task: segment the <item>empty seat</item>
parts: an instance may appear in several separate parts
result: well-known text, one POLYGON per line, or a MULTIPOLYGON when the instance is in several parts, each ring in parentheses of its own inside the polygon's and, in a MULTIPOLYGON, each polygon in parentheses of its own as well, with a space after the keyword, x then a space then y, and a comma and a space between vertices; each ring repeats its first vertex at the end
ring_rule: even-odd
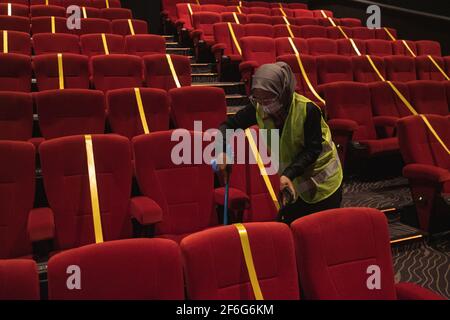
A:
POLYGON ((365 42, 366 52, 368 55, 381 57, 393 55, 394 54, 393 52, 392 41, 376 39, 371 39, 373 40, 366 40, 365 42))
POLYGON ((308 50, 309 54, 314 56, 327 55, 337 55, 338 51, 337 42, 334 40, 323 38, 309 38, 311 39, 307 39, 308 46, 308 50))
POLYGON ((396 29, 390 28, 381 28, 379 29, 374 29, 375 31, 375 37, 378 39, 387 40, 391 41, 392 40, 391 36, 387 33, 388 30, 391 35, 395 38, 397 38, 397 33, 396 29), (387 29, 387 32, 386 30, 387 29))
POLYGON ((321 84, 340 81, 353 81, 352 62, 350 58, 348 57, 336 55, 324 55, 316 57, 318 79, 318 83, 321 84))
POLYGON ((387 80, 404 82, 416 80, 416 71, 415 60, 413 57, 401 56, 390 56, 384 58, 386 71, 387 80))
POLYGON ((29 17, 29 9, 28 5, 13 3, 7 2, 9 3, 0 3, 0 15, 14 16, 29 17))
POLYGON ((91 6, 91 1, 89 0, 61 0, 61 4, 60 5, 65 7, 74 6, 82 7, 85 6, 91 6))
POLYGON ((2 285, 0 288, 0 298, 2 301, 9 300, 39 300, 40 296, 39 281, 37 266, 33 260, 29 259, 16 259, 12 260, 0 260, 0 281, 2 285))
POLYGON ((319 25, 319 21, 317 18, 309 17, 302 17, 300 18, 295 18, 295 25, 300 26, 317 26, 319 25))
POLYGON ((421 41, 416 41, 415 44, 418 57, 419 56, 424 55, 428 55, 441 56, 441 48, 440 43, 436 41, 423 40, 421 41))
POLYGON ((55 300, 100 300, 104 299, 111 300, 182 300, 184 296, 183 272, 180 251, 176 243, 165 239, 130 239, 102 243, 69 250, 53 256, 48 263, 49 298, 55 300), (81 290, 69 289, 67 285, 67 269, 73 265, 77 265, 81 271, 81 290))
POLYGON ((72 30, 68 29, 67 24, 67 19, 63 17, 35 17, 31 19, 31 30, 33 34, 46 33, 72 33, 72 30), (52 21, 54 18, 54 30, 52 21))
POLYGON ((62 0, 28 0, 30 1, 24 0, 25 1, 30 3, 30 5, 50 5, 63 6, 62 0))
POLYGON ((367 40, 372 39, 376 39, 376 30, 374 29, 370 29, 366 27, 355 27, 353 28, 352 29, 352 37, 355 39, 367 40))
POLYGON ((294 17, 294 13, 292 9, 286 8, 276 7, 271 9, 271 15, 274 16, 279 16, 294 17))
POLYGON ((30 22, 28 17, 14 16, 0 15, 0 30, 17 31, 21 32, 30 33, 30 22))
POLYGON ((31 60, 30 56, 20 54, 10 53, 0 53, 0 91, 15 91, 30 92, 31 88, 31 60))
POLYGON ((102 8, 100 11, 100 17, 106 19, 110 20, 123 19, 132 19, 132 13, 130 9, 120 8, 102 8))
POLYGON ((312 25, 303 25, 305 26, 301 26, 301 37, 304 38, 327 38, 327 30, 326 28, 322 26, 312 25))
POLYGON ((111 54, 109 55, 103 55, 92 57, 91 59, 93 74, 93 83, 96 89, 104 91, 115 89, 124 88, 141 87, 143 83, 142 75, 143 65, 142 59, 136 56, 120 54, 111 54))
POLYGON ((268 2, 262 1, 251 1, 249 2, 245 2, 245 6, 249 8, 254 7, 266 8, 270 8, 271 6, 272 5, 268 2))
POLYGON ((51 33, 40 33, 33 36, 32 40, 34 52, 36 55, 52 53, 67 53, 80 54, 79 38, 77 35, 58 33, 53 34, 51 33))
POLYGON ((290 8, 294 10, 299 9, 307 9, 308 7, 309 6, 305 3, 289 3, 287 4, 282 5, 284 6, 288 6, 286 7, 290 8))
POLYGON ((52 5, 34 5, 30 6, 30 16, 33 17, 49 16, 62 17, 66 17, 66 10, 64 7, 52 5))
POLYGON ((32 137, 33 115, 33 102, 30 93, 14 92, 0 91, 0 140, 18 140, 27 141, 32 137))
POLYGON ((27 0, 0 0, 3 3, 11 3, 15 4, 28 5, 29 3, 29 1, 27 0))
POLYGON ((90 57, 98 55, 113 54, 120 54, 125 53, 125 41, 124 37, 120 35, 108 34, 104 34, 104 38, 106 42, 103 42, 103 34, 86 34, 80 36, 80 40, 81 50, 82 54, 86 55, 90 57))
POLYGON ((118 19, 112 21, 112 32, 115 34, 123 35, 124 36, 133 34, 132 29, 131 31, 130 25, 130 23, 133 28, 134 34, 147 34, 148 32, 148 26, 147 22, 143 20, 131 19, 118 19))
MULTIPOLYGON (((382 81, 377 73, 370 63, 366 56, 357 56, 350 58, 352 59, 352 63, 354 80, 358 82, 362 82, 367 83, 377 81, 382 81)), ((383 78, 386 79, 385 65, 383 58, 374 56, 371 59, 383 78)))
MULTIPOLYGON (((0 203, 0 218, 2 222, 2 232, 0 236, 1 243, 0 250, 0 258, 4 259, 25 257, 29 258, 32 251, 31 240, 28 231, 28 221, 30 212, 33 207, 35 187, 35 151, 34 147, 31 143, 19 141, 0 141, 0 178, 2 182, 2 187, 0 190, 0 196, 2 200, 0 203)), ((0 287, 0 296, 5 284, 1 279, 2 283, 0 287)), ((0 105, 0 112, 3 113, 4 109, 4 105, 0 105)), ((3 126, 3 118, 0 122, 3 126)))
POLYGON ((203 131, 210 129, 218 128, 222 122, 226 120, 226 113, 227 111, 225 95, 223 89, 214 87, 193 86, 195 87, 187 87, 171 89, 169 93, 171 104, 171 117, 176 128, 183 128, 189 130, 195 130, 194 121, 201 121, 203 131))
POLYGON ((91 0, 91 3, 93 7, 98 8, 119 8, 121 7, 121 3, 120 0, 107 0, 109 1, 103 0, 91 0))
POLYGON ((218 13, 210 12, 197 12, 192 15, 193 21, 193 26, 194 30, 191 32, 191 36, 193 39, 195 45, 197 45, 200 40, 204 41, 208 45, 214 44, 214 40, 213 25, 220 22, 221 18, 218 13))
MULTIPOLYGON (((144 57, 144 66, 145 82, 148 87, 157 88, 168 90, 176 87, 176 83, 172 74, 165 54, 155 54, 144 57)), ((170 55, 176 74, 181 86, 191 86, 191 67, 189 59, 187 56, 175 55, 170 55)))
POLYGON ((449 106, 447 101, 446 90, 444 83, 439 81, 413 81, 408 83, 408 87, 410 94, 410 101, 412 105, 416 110, 420 114, 436 114, 445 116, 449 114, 449 106))
MULTIPOLYGON (((62 67, 64 89, 73 89, 77 88, 82 89, 89 89, 89 79, 88 58, 83 55, 67 53, 62 53, 62 67)), ((53 53, 49 54, 45 54, 33 57, 33 67, 36 77, 38 90, 40 91, 56 89, 60 89, 60 79, 58 58, 58 54, 53 53)))
POLYGON ((222 13, 221 14, 221 20, 222 22, 226 22, 237 23, 236 19, 236 17, 240 24, 246 24, 247 22, 247 17, 245 14, 237 13, 233 14, 232 12, 224 12, 222 13))
POLYGON ((141 34, 137 35, 130 35, 125 37, 125 49, 126 53, 143 57, 143 56, 153 54, 164 54, 166 51, 166 44, 165 40, 162 36, 150 34, 141 34))
POLYGON ((5 53, 13 53, 27 55, 31 55, 31 49, 30 36, 28 33, 16 31, 0 31, 0 48, 1 48, 0 52, 5 53), (5 42, 4 36, 8 37, 5 42))
POLYGON ((271 19, 271 24, 273 25, 286 24, 286 21, 289 22, 290 25, 295 25, 296 21, 296 18, 292 17, 274 16, 272 16, 271 19))
POLYGON ((350 39, 340 39, 336 41, 338 49, 338 53, 339 55, 350 56, 357 56, 358 54, 355 48, 354 45, 355 45, 361 55, 363 55, 366 53, 365 42, 362 40, 357 39, 353 39, 354 46, 350 39))
POLYGON ((361 27, 362 25, 362 23, 360 19, 354 18, 340 18, 339 21, 341 26, 346 27, 352 27, 350 28, 357 27, 361 27))
POLYGON ((293 11, 294 17, 314 17, 314 13, 310 10, 304 9, 294 9, 293 11))
POLYGON ((341 28, 337 28, 333 26, 329 26, 331 27, 326 27, 327 33, 327 38, 332 39, 343 39, 352 38, 352 32, 353 28, 342 26, 341 28), (344 34, 348 37, 345 37, 343 33, 346 33, 344 34))
MULTIPOLYGON (((181 242, 181 248, 185 264, 185 272, 187 284, 187 294, 189 299, 196 300, 210 299, 217 300, 250 300, 255 299, 245 261, 239 233, 235 226, 225 226, 204 231, 187 237, 181 242), (216 272, 223 269, 228 271, 226 273, 216 272)), ((273 300, 299 300, 299 293, 293 241, 289 228, 282 223, 253 223, 245 224, 250 244, 251 252, 258 282, 264 299, 273 300)))
MULTIPOLYGON (((295 53, 291 44, 289 38, 285 37, 286 38, 281 38, 275 39, 277 57, 288 54, 295 54, 295 53)), ((308 54, 308 47, 307 40, 299 38, 294 38, 292 40, 297 50, 301 55, 308 54)))
POLYGON ((259 14, 248 14, 247 17, 247 23, 256 24, 264 24, 271 25, 272 23, 272 21, 271 16, 259 14))
POLYGON ((212 3, 208 3, 208 1, 202 1, 201 10, 203 12, 219 13, 223 12, 224 8, 224 5, 219 3, 218 4, 218 0, 213 0, 212 3))
POLYGON ((398 40, 392 42, 393 52, 394 55, 401 55, 410 57, 414 55, 417 55, 417 51, 415 42, 414 41, 406 40, 398 40))
POLYGON ((296 249, 297 265, 303 295, 306 299, 317 300, 382 300, 437 299, 439 296, 412 283, 401 283, 395 284, 388 225, 385 215, 378 210, 369 208, 344 208, 325 211, 296 220, 291 226, 296 249), (379 280, 375 290, 369 285, 373 283, 370 275, 379 275, 379 280), (336 236, 340 237, 341 241, 336 241, 336 236), (327 277, 320 276, 327 273, 327 277), (323 244, 319 247, 317 243, 323 244))
POLYGON ((175 26, 180 30, 183 28, 189 31, 193 29, 192 23, 192 19, 190 11, 192 9, 192 13, 201 11, 201 6, 196 4, 190 4, 190 10, 189 8, 187 3, 177 3, 176 5, 177 15, 177 19, 175 22, 175 26))
MULTIPOLYGON (((442 72, 439 70, 428 56, 419 56, 415 58, 417 76, 417 80, 431 80, 442 81, 446 80, 446 79, 442 72)), ((438 56, 434 56, 433 59, 439 66, 445 74, 445 67, 444 60, 438 56)))
MULTIPOLYGON (((291 37, 291 33, 290 33, 288 28, 286 24, 277 24, 279 25, 274 25, 273 29, 274 31, 274 38, 287 37, 291 37)), ((289 27, 294 37, 300 37, 301 33, 301 31, 300 26, 290 25, 289 27)))
MULTIPOLYGON (((213 25, 214 32, 214 36, 216 44, 212 48, 213 53, 215 54, 216 58, 221 58, 224 54, 228 57, 233 61, 240 61, 242 58, 236 45, 233 39, 227 23, 218 23, 213 25)), ((238 43, 243 36, 245 36, 245 30, 243 25, 232 23, 231 26, 233 29, 234 34, 238 43)))
POLYGON ((97 18, 83 18, 81 19, 80 20, 80 29, 74 29, 74 33, 78 35, 81 35, 97 33, 110 33, 112 32, 111 23, 109 20, 97 18))
POLYGON ((101 134, 104 132, 105 120, 105 107, 104 96, 101 91, 81 89, 66 89, 64 90, 52 90, 41 92, 35 94, 35 100, 39 117, 39 123, 42 135, 46 139, 52 139, 65 136, 85 134, 101 134))
MULTIPOLYGON (((125 136, 130 139, 145 132, 142 118, 137 101, 135 90, 131 88, 112 90, 108 91, 106 97, 109 123, 113 132, 125 136)), ((169 99, 166 91, 161 89, 149 88, 140 88, 140 95, 142 104, 147 126, 150 132, 169 130, 169 99)))
POLYGON ((247 14, 255 14, 271 16, 271 10, 269 8, 263 7, 251 7, 247 8, 247 14))
POLYGON ((333 12, 329 10, 313 10, 313 13, 315 17, 321 17, 319 18, 328 17, 333 17, 333 12))
POLYGON ((267 37, 272 38, 273 36, 273 26, 268 24, 254 23, 249 23, 244 26, 245 34, 246 37, 250 36, 267 37))

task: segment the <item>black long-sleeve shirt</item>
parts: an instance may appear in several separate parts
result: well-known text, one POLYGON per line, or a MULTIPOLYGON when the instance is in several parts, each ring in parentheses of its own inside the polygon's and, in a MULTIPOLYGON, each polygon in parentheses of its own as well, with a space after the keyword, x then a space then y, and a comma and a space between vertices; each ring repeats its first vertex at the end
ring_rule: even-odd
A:
MULTIPOLYGON (((307 103, 306 117, 304 125, 304 149, 296 151, 298 152, 294 160, 281 174, 292 180, 303 174, 307 168, 311 166, 318 158, 322 150, 322 143, 321 118, 322 114, 319 108, 311 103, 307 103)), ((257 124, 256 114, 256 110, 254 106, 250 104, 243 109, 239 111, 232 117, 223 122, 219 128, 224 138, 224 143, 225 145, 226 133, 226 129, 245 129, 254 125, 257 124)))

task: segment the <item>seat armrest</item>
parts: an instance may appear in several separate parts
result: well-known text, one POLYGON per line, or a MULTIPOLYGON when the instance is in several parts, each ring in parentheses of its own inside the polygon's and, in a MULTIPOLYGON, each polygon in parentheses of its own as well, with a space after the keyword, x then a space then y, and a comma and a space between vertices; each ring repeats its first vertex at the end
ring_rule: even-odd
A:
POLYGON ((53 239, 55 235, 55 229, 54 216, 53 211, 49 208, 45 207, 43 208, 36 208, 31 210, 29 214, 28 219, 27 229, 29 237, 32 242, 36 242, 53 239))
POLYGON ((358 125, 357 122, 349 119, 332 119, 328 121, 330 128, 330 129, 335 130, 351 132, 353 132, 357 129, 358 125))
POLYGON ((442 183, 450 181, 450 174, 449 170, 442 168, 430 165, 420 164, 407 164, 403 170, 403 174, 406 178, 427 180, 432 181, 438 183, 442 183))
MULTIPOLYGON (((228 203, 230 210, 242 211, 248 208, 250 203, 250 200, 247 194, 238 189, 234 188, 229 188, 229 192, 228 203)), ((224 206, 225 202, 225 187, 221 187, 214 190, 214 200, 217 205, 224 206)))
POLYGON ((391 116, 374 116, 373 119, 374 125, 377 127, 396 127, 396 124, 399 118, 391 116))
POLYGON ((140 197, 135 197, 130 200, 130 215, 138 221, 142 225, 149 225, 157 223, 162 221, 162 217, 163 213, 162 208, 153 200, 145 196, 138 196, 140 197))

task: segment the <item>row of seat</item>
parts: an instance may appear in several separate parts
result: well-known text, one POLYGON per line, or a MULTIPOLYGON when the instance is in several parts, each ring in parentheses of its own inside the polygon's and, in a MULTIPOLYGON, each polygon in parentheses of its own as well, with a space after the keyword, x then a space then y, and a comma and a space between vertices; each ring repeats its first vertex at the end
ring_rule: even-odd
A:
MULTIPOLYGON (((32 5, 29 7, 25 5, 5 3, 0 3, 0 15, 15 16, 28 17, 55 16, 64 17, 69 16, 74 13, 67 10, 65 7, 52 5, 32 5)), ((110 20, 121 19, 132 19, 132 13, 130 9, 120 8, 103 8, 101 9, 89 7, 84 7, 80 13, 83 18, 102 18, 110 20)))
POLYGON ((99 9, 106 8, 120 8, 121 4, 120 0, 0 0, 0 3, 8 3, 24 5, 28 6, 39 5, 53 5, 67 7, 73 5, 77 5, 81 7, 88 7, 101 8, 99 9))
POLYGON ((91 56, 101 54, 105 54, 105 46, 109 53, 123 53, 141 56, 157 53, 166 53, 166 44, 165 40, 162 36, 150 34, 143 34, 129 35, 125 36, 112 34, 104 34, 106 46, 103 42, 103 38, 102 34, 89 34, 80 36, 76 35, 59 33, 46 33, 36 34, 31 39, 29 34, 16 31, 9 31, 5 33, 0 32, 0 51, 4 52, 28 55, 32 54, 37 55, 52 53, 66 53, 81 54, 91 56), (7 48, 3 48, 4 43, 3 40, 4 36, 8 37, 7 48))
POLYGON ((110 21, 110 20, 99 18, 80 18, 80 28, 69 29, 68 25, 69 19, 62 17, 34 17, 30 19, 29 18, 12 16, 0 16, 0 30, 20 31, 21 32, 36 34, 43 33, 64 33, 82 35, 82 34, 99 33, 113 33, 123 35, 129 35, 134 32, 135 34, 148 33, 148 25, 146 21, 134 19, 119 19, 110 21), (134 28, 132 32, 131 26, 134 28))

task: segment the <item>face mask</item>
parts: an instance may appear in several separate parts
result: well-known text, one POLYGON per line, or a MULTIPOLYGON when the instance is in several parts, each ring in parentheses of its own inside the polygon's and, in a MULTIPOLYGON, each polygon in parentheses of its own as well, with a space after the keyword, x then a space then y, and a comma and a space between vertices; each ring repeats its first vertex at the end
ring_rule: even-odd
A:
POLYGON ((282 104, 278 101, 276 101, 272 103, 267 105, 263 105, 261 106, 263 110, 266 114, 274 114, 282 108, 282 104))

